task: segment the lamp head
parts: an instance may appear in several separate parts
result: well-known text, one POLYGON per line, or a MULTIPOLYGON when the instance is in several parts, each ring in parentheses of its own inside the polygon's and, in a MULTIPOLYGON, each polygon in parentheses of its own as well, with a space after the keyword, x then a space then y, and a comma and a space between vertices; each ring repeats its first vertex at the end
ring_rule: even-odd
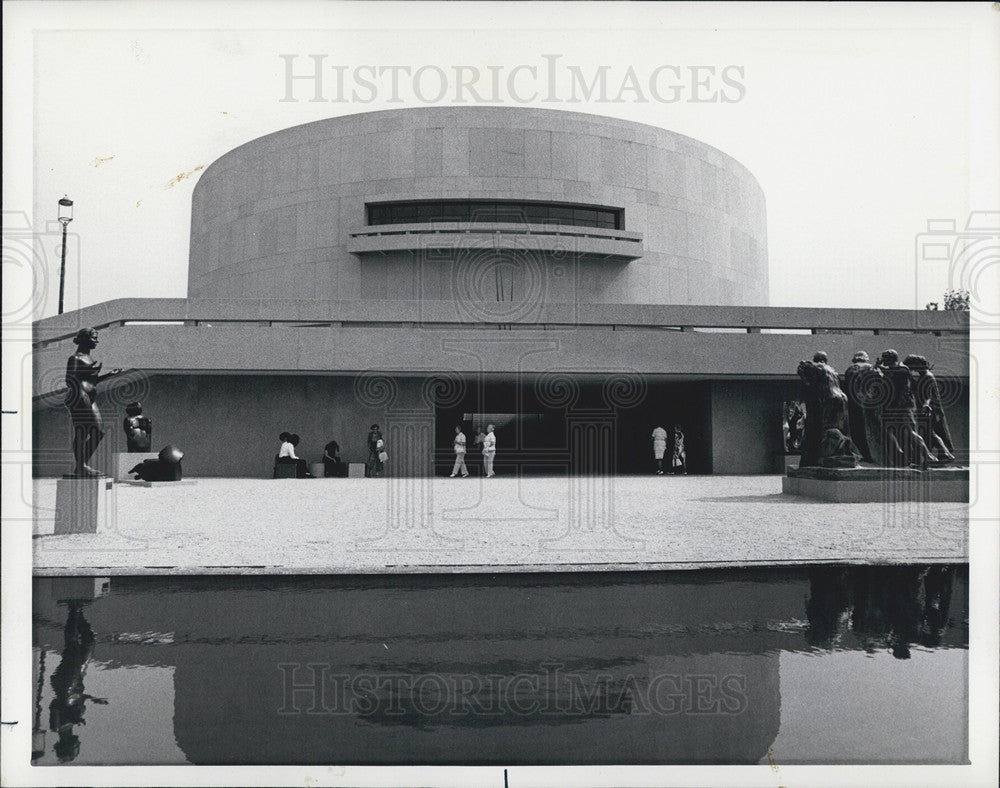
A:
POLYGON ((58 220, 66 225, 73 220, 73 201, 64 196, 58 202, 59 207, 58 216, 58 220))

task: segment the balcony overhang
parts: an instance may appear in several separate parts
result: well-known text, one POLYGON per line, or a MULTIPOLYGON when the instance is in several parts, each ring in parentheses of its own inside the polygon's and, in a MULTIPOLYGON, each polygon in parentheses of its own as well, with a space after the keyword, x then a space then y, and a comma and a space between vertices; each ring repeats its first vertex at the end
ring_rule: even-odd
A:
POLYGON ((398 252, 426 253, 429 259, 446 259, 451 253, 493 250, 506 253, 544 254, 553 256, 566 255, 623 263, 627 263, 643 257, 643 238, 641 233, 590 227, 512 223, 414 223, 370 226, 350 233, 348 251, 361 257, 398 252))

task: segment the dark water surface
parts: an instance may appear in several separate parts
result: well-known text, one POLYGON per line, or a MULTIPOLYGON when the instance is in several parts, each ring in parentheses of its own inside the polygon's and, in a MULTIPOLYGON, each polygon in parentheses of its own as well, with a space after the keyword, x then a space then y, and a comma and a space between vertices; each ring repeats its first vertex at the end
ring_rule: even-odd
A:
POLYGON ((316 577, 40 578, 34 582, 34 764, 201 764, 896 763, 963 763, 967 761, 968 569, 963 566, 823 567, 603 574, 316 577))

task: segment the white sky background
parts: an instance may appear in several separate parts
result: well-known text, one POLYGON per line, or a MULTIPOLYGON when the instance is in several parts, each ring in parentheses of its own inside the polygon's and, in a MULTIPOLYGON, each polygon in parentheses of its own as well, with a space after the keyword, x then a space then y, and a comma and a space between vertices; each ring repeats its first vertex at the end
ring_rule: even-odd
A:
MULTIPOLYGON (((6 4, 5 15, 21 21, 15 55, 28 54, 16 71, 33 116, 20 116, 13 131, 23 151, 25 125, 33 141, 33 170, 27 173, 22 155, 16 163, 16 191, 5 190, 4 209, 29 212, 37 229, 54 220, 57 199, 66 194, 77 203, 68 272, 66 309, 122 297, 182 297, 186 295, 191 192, 200 172, 175 180, 257 136, 325 117, 418 104, 391 104, 387 81, 374 102, 312 103, 309 84, 296 84, 297 103, 284 103, 284 54, 299 54, 298 71, 310 69, 309 54, 328 54, 326 65, 338 65, 479 66, 543 66, 542 54, 561 54, 559 96, 571 96, 566 65, 577 65, 587 74, 609 65, 609 84, 617 86, 630 65, 643 80, 659 65, 743 66, 746 95, 739 103, 646 102, 602 103, 523 104, 620 117, 667 128, 712 144, 747 165, 767 195, 771 305, 919 308, 961 282, 948 280, 947 266, 917 266, 914 240, 931 219, 955 219, 962 228, 970 209, 997 210, 1000 200, 997 142, 996 17, 988 5, 875 8, 865 5, 790 7, 516 4, 421 4, 161 3, 6 4)), ((55 313, 59 237, 47 243, 49 277, 42 315, 55 313)))

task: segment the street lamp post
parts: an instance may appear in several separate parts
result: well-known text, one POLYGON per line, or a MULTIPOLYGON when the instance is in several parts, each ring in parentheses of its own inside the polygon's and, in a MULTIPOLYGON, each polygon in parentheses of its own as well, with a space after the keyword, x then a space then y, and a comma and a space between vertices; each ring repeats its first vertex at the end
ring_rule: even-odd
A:
POLYGON ((59 206, 58 219, 62 226, 62 237, 61 260, 59 292, 58 307, 58 314, 62 314, 64 310, 64 297, 66 254, 67 232, 68 224, 73 220, 73 201, 65 196, 58 201, 59 206))

